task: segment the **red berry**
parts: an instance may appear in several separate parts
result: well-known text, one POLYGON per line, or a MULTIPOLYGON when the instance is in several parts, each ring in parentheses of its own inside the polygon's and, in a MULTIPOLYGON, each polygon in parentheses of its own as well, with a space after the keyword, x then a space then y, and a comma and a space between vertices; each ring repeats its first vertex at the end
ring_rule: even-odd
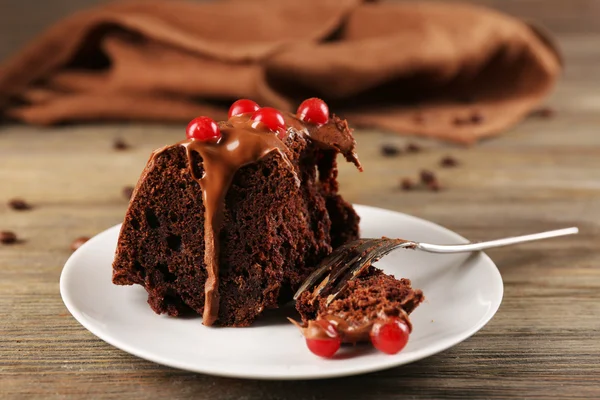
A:
POLYGON ((309 323, 309 328, 307 328, 306 341, 307 346, 311 352, 318 356, 326 358, 331 358, 339 350, 341 343, 341 339, 334 325, 330 322, 326 320, 319 320, 309 323))
POLYGON ((219 128, 216 122, 210 118, 203 116, 194 119, 189 123, 186 129, 186 135, 188 139, 193 139, 205 141, 212 140, 217 140, 221 137, 221 133, 219 128))
POLYGON ((407 324, 401 319, 397 317, 391 317, 385 320, 375 322, 370 333, 371 341, 375 348, 387 354, 396 354, 404 348, 408 342, 410 330, 407 324))
POLYGON ((297 117, 301 120, 309 123, 318 124, 325 124, 329 119, 329 110, 327 104, 322 100, 318 98, 309 98, 301 103, 297 111, 297 117))
POLYGON ((251 100, 247 99, 241 99, 234 102, 231 106, 229 110, 228 117, 231 118, 231 117, 247 113, 252 113, 258 110, 261 107, 257 103, 251 100))
POLYGON ((263 107, 254 112, 251 118, 254 122, 252 125, 255 129, 259 122, 263 124, 270 130, 274 132, 279 132, 285 129, 285 123, 284 118, 280 111, 270 107, 263 107))

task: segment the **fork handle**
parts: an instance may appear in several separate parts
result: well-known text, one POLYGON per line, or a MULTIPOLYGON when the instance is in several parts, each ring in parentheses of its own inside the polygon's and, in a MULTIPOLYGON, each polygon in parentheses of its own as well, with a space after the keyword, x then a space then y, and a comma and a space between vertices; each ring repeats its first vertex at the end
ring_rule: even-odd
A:
POLYGON ((514 237, 500 239, 482 242, 454 245, 440 245, 425 243, 415 243, 417 249, 428 252, 435 253, 451 253, 470 252, 483 250, 491 248, 499 247, 526 242, 544 239, 575 234, 576 234, 580 231, 576 226, 568 228, 514 237))

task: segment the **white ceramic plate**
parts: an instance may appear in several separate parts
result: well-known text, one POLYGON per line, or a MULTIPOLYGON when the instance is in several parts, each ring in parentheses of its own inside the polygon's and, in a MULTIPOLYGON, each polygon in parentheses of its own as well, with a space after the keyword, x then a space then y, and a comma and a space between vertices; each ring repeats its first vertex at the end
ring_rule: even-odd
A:
MULTIPOLYGON (((146 292, 140 286, 122 287, 111 284, 111 268, 120 226, 115 226, 94 237, 73 254, 67 262, 61 275, 60 288, 64 303, 75 318, 92 333, 112 345, 139 357, 172 367, 203 373, 231 377, 265 379, 312 379, 344 376, 380 370, 416 361, 445 350, 468 338, 484 326, 495 314, 502 300, 503 286, 499 270, 486 254, 437 255, 407 250, 397 250, 379 261, 377 265, 388 273, 411 279, 414 287, 422 289, 427 299, 412 314, 413 331, 404 350, 393 356, 382 354, 368 345, 344 348, 332 359, 320 359, 309 352, 299 331, 283 317, 295 314, 293 307, 277 310, 261 318, 251 328, 206 328, 201 323, 201 318, 179 319, 156 315, 146 303, 146 292)), ((361 232, 364 237, 397 237, 440 244, 465 243, 466 239, 436 224, 401 213, 364 206, 355 206, 361 217, 361 232)))

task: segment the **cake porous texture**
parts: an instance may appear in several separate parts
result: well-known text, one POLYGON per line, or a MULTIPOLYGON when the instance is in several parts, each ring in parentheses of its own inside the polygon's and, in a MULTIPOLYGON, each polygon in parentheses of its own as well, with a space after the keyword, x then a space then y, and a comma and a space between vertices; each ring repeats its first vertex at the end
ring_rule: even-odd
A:
POLYGON ((301 283, 334 248, 358 237, 359 216, 338 192, 336 155, 340 153, 360 169, 355 150, 355 142, 346 122, 334 115, 323 125, 307 124, 290 114, 285 114, 286 132, 274 133, 252 123, 247 113, 218 124, 222 137, 217 143, 189 139, 154 151, 135 188, 121 229, 113 266, 113 283, 120 285, 140 284, 148 292, 148 303, 156 313, 177 316, 189 313, 202 314, 204 325, 248 326, 264 311, 288 302, 301 283))

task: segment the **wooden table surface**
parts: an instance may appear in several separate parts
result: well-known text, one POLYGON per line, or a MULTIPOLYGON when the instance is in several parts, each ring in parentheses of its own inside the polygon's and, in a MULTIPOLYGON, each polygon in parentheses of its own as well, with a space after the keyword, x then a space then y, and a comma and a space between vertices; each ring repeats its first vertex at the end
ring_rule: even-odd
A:
MULTIPOLYGON (((407 144, 406 138, 380 132, 356 132, 365 172, 357 175, 348 165, 340 169, 343 192, 349 201, 394 209, 434 221, 475 240, 576 225, 582 229, 579 236, 488 251, 500 269, 505 285, 504 300, 495 318, 475 336, 440 354, 412 364, 363 376, 312 382, 278 382, 226 379, 176 370, 136 358, 97 339, 69 315, 59 296, 59 276, 73 238, 97 233, 121 221, 127 206, 121 187, 134 183, 152 149, 181 138, 183 126, 103 125, 74 126, 46 129, 24 126, 0 126, 0 230, 14 230, 23 242, 0 247, 0 398, 36 398, 219 399, 223 398, 274 399, 364 398, 372 399, 413 398, 600 398, 600 120, 600 1, 533 1, 484 1, 524 17, 539 19, 553 30, 564 53, 568 69, 549 102, 558 111, 554 119, 531 118, 506 134, 468 149, 422 140, 423 153, 392 158, 380 157, 380 146, 385 143, 407 144), (445 190, 437 193, 422 191, 405 192, 398 189, 398 180, 404 176, 416 176, 421 167, 437 171, 445 190), (16 212, 4 204, 12 197, 22 197, 34 205, 31 211, 16 212), (442 155, 453 154, 462 164, 453 170, 436 167, 442 155), (111 147, 114 137, 122 137, 134 145, 130 150, 117 152, 111 147)), ((28 1, 13 4, 18 18, 28 1)), ((32 36, 21 32, 16 41, 32 36)), ((39 17, 33 29, 43 26, 39 17)))

